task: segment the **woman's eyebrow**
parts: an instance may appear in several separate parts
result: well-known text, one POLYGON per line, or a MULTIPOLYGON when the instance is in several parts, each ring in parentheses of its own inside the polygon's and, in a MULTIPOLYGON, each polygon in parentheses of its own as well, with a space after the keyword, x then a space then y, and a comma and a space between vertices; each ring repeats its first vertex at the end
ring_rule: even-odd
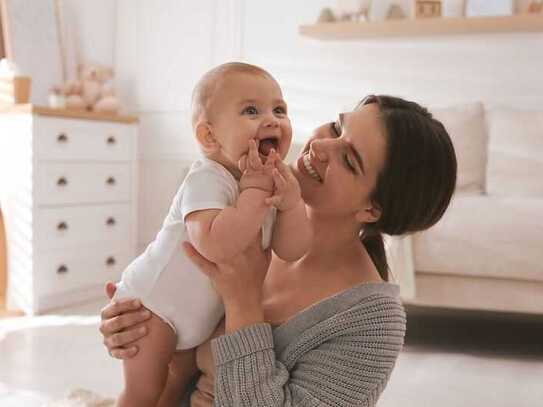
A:
MULTIPOLYGON (((364 173, 365 174, 364 162, 362 156, 358 151, 353 145, 352 143, 348 142, 348 144, 363 174, 364 173)), ((339 123, 341 130, 341 132, 343 132, 344 122, 344 114, 342 113, 340 114, 339 115, 339 123)))

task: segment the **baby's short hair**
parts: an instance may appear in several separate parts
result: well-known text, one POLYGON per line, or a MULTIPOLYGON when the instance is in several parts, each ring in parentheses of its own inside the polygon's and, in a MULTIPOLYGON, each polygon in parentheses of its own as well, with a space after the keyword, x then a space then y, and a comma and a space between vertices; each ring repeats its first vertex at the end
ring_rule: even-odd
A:
POLYGON ((269 77, 270 79, 275 80, 271 74, 265 70, 257 66, 241 62, 229 62, 218 66, 212 69, 202 76, 194 88, 192 95, 192 126, 194 127, 201 116, 209 110, 215 95, 220 86, 220 80, 226 76, 233 73, 242 73, 251 74, 269 77))

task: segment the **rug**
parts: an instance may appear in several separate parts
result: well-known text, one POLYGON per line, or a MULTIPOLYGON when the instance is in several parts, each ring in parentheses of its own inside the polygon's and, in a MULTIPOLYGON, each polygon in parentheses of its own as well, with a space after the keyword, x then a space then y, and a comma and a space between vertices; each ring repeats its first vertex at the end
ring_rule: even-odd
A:
POLYGON ((115 400, 111 398, 105 398, 98 395, 90 391, 82 389, 75 389, 68 394, 64 399, 48 403, 42 407, 113 407, 115 403, 115 400))

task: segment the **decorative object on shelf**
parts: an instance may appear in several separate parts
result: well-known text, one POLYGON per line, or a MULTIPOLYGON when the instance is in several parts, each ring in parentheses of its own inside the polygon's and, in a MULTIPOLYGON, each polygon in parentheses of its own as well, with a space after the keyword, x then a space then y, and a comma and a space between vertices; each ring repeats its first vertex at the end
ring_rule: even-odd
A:
POLYGON ((330 8, 323 8, 321 11, 317 21, 320 23, 328 23, 335 22, 336 18, 333 12, 330 8))
POLYGON ((404 15, 410 15, 410 9, 409 11, 410 4, 408 0, 376 0, 371 3, 371 7, 369 9, 369 21, 384 21, 388 19, 391 12, 391 10, 394 15, 398 15, 400 10, 401 10, 404 15), (394 6, 394 12, 392 10, 394 6))
POLYGON ((465 13, 465 0, 442 0, 442 17, 463 17, 465 13))
POLYGON ((366 21, 368 18, 369 11, 371 3, 371 0, 336 0, 335 10, 339 21, 366 21))
POLYGON ((28 103, 30 98, 31 84, 31 77, 21 75, 13 63, 3 58, 0 62, 0 105, 10 105, 20 103, 28 103))
POLYGON ((386 19, 389 20, 398 20, 406 18, 406 15, 404 11, 401 6, 400 6, 396 4, 390 6, 386 19))
POLYGON ((442 4, 441 0, 415 0, 415 18, 430 18, 441 17, 442 13, 442 4))
POLYGON ((427 19, 423 25, 419 19, 411 18, 400 21, 385 21, 374 24, 331 24, 327 27, 317 24, 300 26, 299 31, 301 35, 325 41, 333 40, 337 41, 346 40, 363 40, 371 38, 410 37, 421 37, 439 35, 470 35, 494 33, 543 33, 543 19, 540 15, 528 14, 524 13, 519 15, 478 18, 453 18, 427 19))
POLYGON ((528 13, 542 13, 543 11, 543 0, 534 0, 529 4, 528 9, 528 13))
POLYGON ((61 87, 57 85, 56 85, 51 88, 49 95, 49 107, 56 109, 62 109, 66 108, 66 99, 64 95, 61 87))
POLYGON ((490 1, 486 0, 467 0, 466 11, 466 16, 469 17, 496 16, 508 16, 513 14, 513 0, 494 0, 490 1))
POLYGON ((67 109, 74 110, 83 110, 100 112, 117 113, 120 107, 119 101, 115 94, 113 87, 113 80, 114 74, 112 68, 104 66, 91 64, 83 64, 78 67, 78 79, 66 81, 62 86, 62 92, 65 97, 65 104, 67 109))
POLYGON ((528 9, 533 0, 515 0, 515 5, 514 10, 515 14, 523 14, 528 13, 528 9))

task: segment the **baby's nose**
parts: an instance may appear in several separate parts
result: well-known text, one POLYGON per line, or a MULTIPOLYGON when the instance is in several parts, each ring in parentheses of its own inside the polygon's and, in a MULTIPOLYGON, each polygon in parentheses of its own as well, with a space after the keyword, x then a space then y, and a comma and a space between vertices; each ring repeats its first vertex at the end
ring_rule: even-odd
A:
POLYGON ((263 126, 268 127, 276 127, 279 125, 279 121, 275 117, 271 116, 269 117, 264 118, 263 125, 263 126))

